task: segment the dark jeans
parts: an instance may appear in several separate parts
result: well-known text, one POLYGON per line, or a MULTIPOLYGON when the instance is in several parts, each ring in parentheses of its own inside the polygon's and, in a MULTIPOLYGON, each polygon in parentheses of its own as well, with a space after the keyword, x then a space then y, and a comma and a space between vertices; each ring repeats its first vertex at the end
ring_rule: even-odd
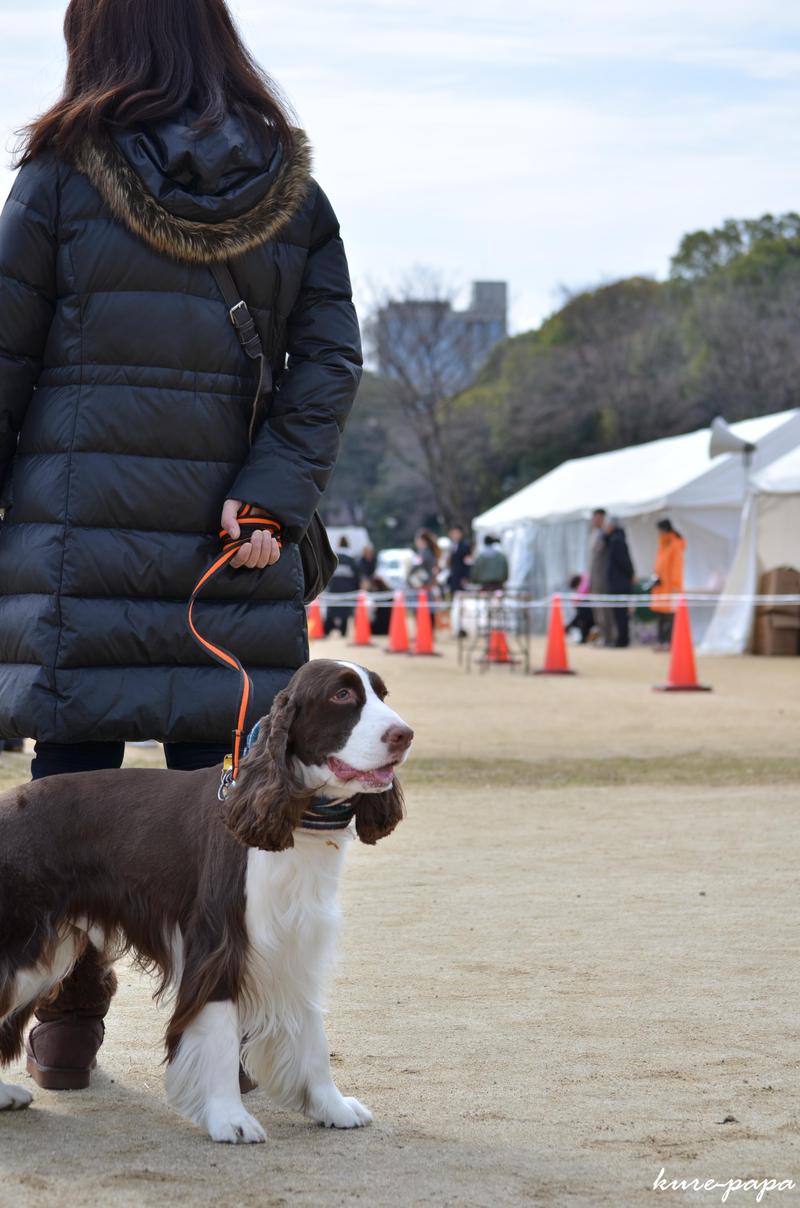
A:
POLYGON ((658 613, 658 639, 660 644, 665 645, 669 645, 671 641, 674 616, 672 613, 658 613))
MULTIPOLYGON (((124 742, 86 742, 68 744, 40 742, 35 743, 35 755, 31 765, 31 775, 33 780, 56 774, 120 768, 124 754, 124 742)), ((164 749, 167 768, 190 771, 215 766, 222 763, 225 756, 230 750, 230 744, 210 743, 164 743, 164 749)))

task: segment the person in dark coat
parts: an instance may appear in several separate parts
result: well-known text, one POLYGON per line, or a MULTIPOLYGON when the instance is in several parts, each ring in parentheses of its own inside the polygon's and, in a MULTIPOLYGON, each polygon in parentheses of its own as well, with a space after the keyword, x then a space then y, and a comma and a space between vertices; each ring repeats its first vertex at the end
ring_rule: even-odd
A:
MULTIPOLYGON (((388 636, 390 628, 392 606, 391 601, 384 600, 374 604, 372 609, 371 624, 371 630, 372 636, 388 636)), ((366 590, 371 593, 380 593, 384 596, 391 594, 392 588, 381 576, 375 575, 366 583, 366 590)))
MULTIPOLYGON (((161 739, 169 766, 186 769, 220 763, 227 748, 240 682, 195 645, 186 624, 186 602, 197 579, 219 551, 219 527, 236 537, 241 505, 251 505, 280 524, 280 543, 259 529, 204 594, 194 613, 198 627, 214 641, 234 648, 253 679, 253 718, 268 712, 273 698, 308 656, 300 543, 325 490, 362 371, 360 339, 343 245, 333 207, 310 173, 311 146, 239 39, 224 0, 70 0, 64 26, 69 63, 63 97, 28 129, 19 172, 0 218, 0 642, 0 738, 35 738, 34 776, 121 765, 125 740, 161 739), (226 261, 253 316, 268 359, 274 386, 249 442, 255 379, 209 265, 226 261)), ((34 1078, 49 1064, 86 1086, 114 980, 89 951, 31 1036, 34 1078)))
POLYGON ((363 548, 360 556, 358 560, 358 571, 360 584, 365 590, 369 590, 369 581, 375 576, 377 564, 377 553, 374 547, 368 543, 363 548))
MULTIPOLYGON (((633 589, 634 569, 625 534, 618 521, 614 517, 607 519, 605 526, 607 559, 606 578, 609 595, 629 595, 633 589)), ((620 648, 629 646, 629 605, 617 605, 613 609, 616 637, 615 646, 620 648)))
MULTIPOLYGON (((336 550, 338 563, 326 591, 333 595, 352 595, 358 592, 361 582, 358 563, 351 553, 348 538, 343 534, 336 550)), ((324 630, 326 638, 336 628, 346 638, 349 619, 353 615, 354 607, 353 603, 341 604, 328 603, 325 617, 324 630)))
POLYGON ((451 596, 464 589, 469 580, 471 559, 471 547, 469 542, 466 538, 463 526, 454 523, 449 530, 448 535, 451 543, 448 573, 448 588, 451 596))

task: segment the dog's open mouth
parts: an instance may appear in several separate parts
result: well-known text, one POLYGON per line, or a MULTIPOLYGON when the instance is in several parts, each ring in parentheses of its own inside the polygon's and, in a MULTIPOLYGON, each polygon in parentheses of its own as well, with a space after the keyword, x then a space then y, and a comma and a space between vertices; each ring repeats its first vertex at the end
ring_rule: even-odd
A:
POLYGON ((391 785, 394 778, 396 763, 387 763, 381 767, 367 770, 357 769, 334 756, 329 756, 327 763, 339 781, 344 783, 355 780, 368 787, 377 788, 387 788, 391 785))

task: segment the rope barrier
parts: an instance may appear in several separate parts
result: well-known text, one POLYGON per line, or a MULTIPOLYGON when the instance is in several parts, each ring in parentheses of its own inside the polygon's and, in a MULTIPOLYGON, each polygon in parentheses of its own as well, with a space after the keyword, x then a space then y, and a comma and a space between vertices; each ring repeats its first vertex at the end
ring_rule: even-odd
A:
MULTIPOLYGON (((800 594, 715 594, 686 592, 668 594, 662 592, 654 599, 660 604, 668 603, 675 608, 682 597, 688 604, 715 607, 721 603, 748 603, 758 606, 800 606, 800 594)), ((616 595, 596 593, 577 595, 567 590, 558 593, 564 601, 574 606, 580 605, 614 607, 649 607, 654 600, 649 593, 616 595)), ((473 601, 477 603, 499 605, 520 611, 550 608, 552 595, 526 600, 512 593, 493 593, 465 592, 458 595, 460 603, 473 601)), ((317 598, 321 604, 354 608, 360 593, 324 593, 317 598)), ((365 593, 368 603, 381 606, 391 606, 395 592, 365 593)), ((428 607, 436 612, 453 607, 454 600, 428 599, 428 607)), ((413 612, 418 607, 417 592, 412 589, 404 599, 406 609, 413 612)))

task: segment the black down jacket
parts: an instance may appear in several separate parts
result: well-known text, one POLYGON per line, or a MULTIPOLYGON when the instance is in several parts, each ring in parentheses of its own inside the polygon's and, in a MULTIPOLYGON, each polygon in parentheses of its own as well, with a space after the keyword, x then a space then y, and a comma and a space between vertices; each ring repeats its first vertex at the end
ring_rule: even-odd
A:
POLYGON ((617 526, 606 536, 607 562, 607 590, 613 594, 626 594, 630 592, 634 576, 634 570, 624 530, 617 526))
POLYGON ((361 373, 360 341, 343 244, 331 204, 310 174, 310 150, 302 132, 289 150, 235 119, 198 138, 188 113, 173 121, 85 141, 74 166, 46 154, 21 168, 0 219, 0 504, 6 508, 0 531, 0 736, 56 741, 143 739, 224 742, 230 733, 239 686, 236 674, 212 662, 190 637, 185 618, 186 601, 196 580, 217 552, 221 506, 227 496, 262 506, 284 527, 280 562, 264 570, 228 570, 209 587, 195 613, 200 630, 237 653, 255 681, 254 717, 267 711, 275 693, 308 657, 301 561, 297 545, 326 486, 361 373), (247 434, 255 380, 207 264, 227 258, 271 357, 276 384, 269 410, 250 449, 247 434))

